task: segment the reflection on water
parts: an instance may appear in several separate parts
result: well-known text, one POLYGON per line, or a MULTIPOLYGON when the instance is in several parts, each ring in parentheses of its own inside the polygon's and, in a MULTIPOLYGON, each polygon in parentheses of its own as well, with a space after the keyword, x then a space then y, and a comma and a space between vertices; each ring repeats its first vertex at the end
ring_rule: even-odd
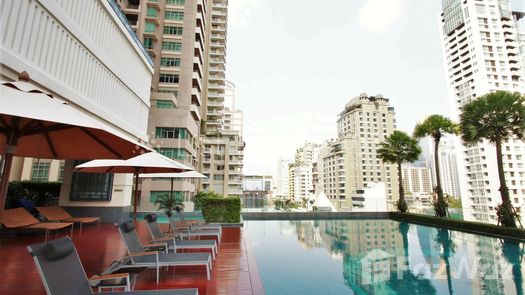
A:
POLYGON ((252 244, 259 269, 267 294, 450 294, 523 294, 523 276, 525 272, 523 264, 524 244, 516 241, 492 238, 443 229, 434 228, 388 220, 309 220, 307 221, 245 221, 245 228, 252 244))

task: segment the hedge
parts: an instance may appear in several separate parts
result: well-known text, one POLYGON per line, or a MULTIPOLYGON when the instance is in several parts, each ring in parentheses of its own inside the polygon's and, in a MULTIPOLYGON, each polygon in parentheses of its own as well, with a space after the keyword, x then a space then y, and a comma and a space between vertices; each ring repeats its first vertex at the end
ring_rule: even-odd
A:
POLYGON ((221 198, 217 198, 201 198, 201 207, 204 218, 207 222, 230 223, 240 223, 241 202, 240 198, 233 197, 221 198))
POLYGON ((44 206, 52 204, 57 204, 60 192, 61 182, 48 182, 26 181, 13 181, 9 183, 6 204, 6 209, 20 207, 19 199, 25 198, 30 200, 35 206, 44 206))

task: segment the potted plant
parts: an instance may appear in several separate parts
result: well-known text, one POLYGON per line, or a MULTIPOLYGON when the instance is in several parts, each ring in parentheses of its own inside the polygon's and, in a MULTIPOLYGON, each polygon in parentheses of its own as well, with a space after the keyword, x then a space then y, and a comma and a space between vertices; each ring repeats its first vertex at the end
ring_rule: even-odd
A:
POLYGON ((181 211, 183 207, 183 203, 176 199, 177 198, 173 198, 168 194, 165 194, 158 196, 154 203, 155 205, 159 205, 159 210, 163 210, 170 219, 173 215, 173 211, 177 211, 177 212, 181 211))

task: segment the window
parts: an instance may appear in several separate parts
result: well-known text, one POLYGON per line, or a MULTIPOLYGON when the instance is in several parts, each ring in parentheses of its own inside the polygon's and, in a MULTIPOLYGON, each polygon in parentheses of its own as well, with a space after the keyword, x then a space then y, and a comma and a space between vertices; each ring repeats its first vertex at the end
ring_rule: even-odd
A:
POLYGON ((151 38, 144 38, 144 43, 143 43, 145 48, 148 49, 153 49, 154 44, 154 40, 151 38))
POLYGON ((184 16, 184 12, 176 11, 169 11, 169 10, 165 12, 165 19, 174 20, 183 20, 184 16))
POLYGON ((157 15, 157 9, 154 7, 148 7, 147 10, 147 16, 150 17, 156 17, 157 15))
POLYGON ((156 108, 159 109, 174 109, 175 107, 173 101, 167 100, 157 100, 156 103, 156 108))
POLYGON ((176 42, 163 41, 162 45, 162 49, 164 50, 177 51, 181 51, 182 47, 182 43, 176 42))
POLYGON ((170 74, 160 73, 159 78, 159 82, 162 83, 178 83, 179 81, 179 75, 174 74, 170 74))
POLYGON ((164 29, 164 34, 177 35, 182 35, 183 33, 183 28, 181 27, 165 26, 164 29))
POLYGON ((163 138, 182 139, 186 139, 190 136, 188 130, 184 128, 176 128, 160 127, 156 127, 156 131, 155 134, 156 138, 163 138))
MULTIPOLYGON (((84 201, 88 200, 99 201, 110 201, 112 194, 113 174, 109 173, 91 173, 73 172, 70 197, 70 200, 75 201, 84 201)), ((75 161, 74 166, 76 166, 82 163, 82 161, 75 161)))
POLYGON ((60 162, 59 170, 59 174, 58 181, 63 181, 64 172, 65 162, 63 161, 60 162))
POLYGON ((172 159, 181 160, 185 160, 187 157, 188 153, 185 149, 179 148, 156 148, 155 150, 165 156, 172 159))
POLYGON ((32 167, 31 180, 34 181, 47 181, 49 180, 49 176, 50 162, 34 162, 32 167))
POLYGON ((180 67, 181 60, 180 59, 180 58, 165 57, 161 57, 161 66, 172 67, 180 67))
POLYGON ((168 0, 165 2, 169 5, 183 5, 185 4, 185 0, 168 0))
POLYGON ((169 93, 173 95, 177 98, 178 96, 178 92, 177 90, 165 89, 160 89, 159 88, 158 93, 169 93))
POLYGON ((156 29, 156 27, 155 23, 151 22, 146 22, 145 25, 145 32, 147 32, 154 33, 156 29))

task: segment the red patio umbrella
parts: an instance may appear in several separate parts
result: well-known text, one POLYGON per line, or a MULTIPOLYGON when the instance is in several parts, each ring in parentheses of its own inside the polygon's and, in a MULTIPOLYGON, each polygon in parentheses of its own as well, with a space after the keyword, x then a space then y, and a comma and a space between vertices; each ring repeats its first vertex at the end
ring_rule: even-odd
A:
POLYGON ((17 156, 56 159, 89 159, 100 158, 123 159, 129 158, 149 150, 140 143, 140 139, 127 136, 123 132, 104 123, 101 119, 89 114, 65 101, 57 99, 30 83, 23 81, 29 81, 29 76, 23 71, 18 82, 0 81, 0 154, 2 158, 3 166, 0 184, 0 213, 4 209, 13 155, 17 156))

